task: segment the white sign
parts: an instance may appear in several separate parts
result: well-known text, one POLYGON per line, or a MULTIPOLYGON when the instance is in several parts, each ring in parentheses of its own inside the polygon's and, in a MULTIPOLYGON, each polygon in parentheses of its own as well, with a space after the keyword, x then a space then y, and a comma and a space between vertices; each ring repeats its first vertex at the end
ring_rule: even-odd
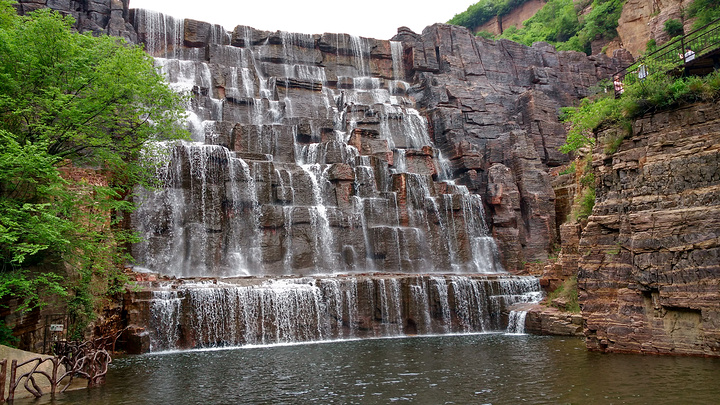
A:
POLYGON ((50 331, 53 332, 62 332, 64 329, 64 325, 62 324, 51 324, 50 327, 50 331))

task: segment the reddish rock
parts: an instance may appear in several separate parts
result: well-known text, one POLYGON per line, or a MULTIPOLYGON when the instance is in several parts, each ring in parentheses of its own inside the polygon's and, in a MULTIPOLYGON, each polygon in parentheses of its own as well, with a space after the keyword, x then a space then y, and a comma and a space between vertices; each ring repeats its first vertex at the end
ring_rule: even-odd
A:
POLYGON ((330 166, 328 170, 328 179, 331 181, 354 181, 355 175, 353 168, 349 165, 344 163, 337 163, 330 166))
POLYGON ((568 336, 583 336, 583 318, 581 314, 577 313, 562 311, 554 307, 545 306, 540 304, 536 304, 527 308, 528 312, 526 316, 525 332, 541 335, 568 336))
POLYGON ((581 239, 578 283, 583 314, 586 320, 585 332, 588 348, 599 351, 720 356, 720 291, 718 280, 720 273, 720 149, 720 108, 715 104, 701 104, 644 117, 636 121, 632 138, 625 140, 614 155, 595 154, 593 162, 597 177, 596 203, 581 239))
POLYGON ((464 27, 436 24, 424 30, 421 35, 402 28, 394 39, 404 41, 406 68, 416 76, 417 103, 427 117, 435 145, 450 162, 451 169, 458 180, 473 192, 484 194, 484 201, 491 207, 488 213, 491 230, 500 245, 504 266, 511 270, 521 270, 523 261, 545 260, 557 242, 557 229, 553 186, 547 173, 550 168, 569 162, 569 157, 558 153, 557 149, 565 140, 565 130, 557 118, 558 108, 576 104, 580 98, 587 96, 589 87, 610 76, 624 61, 603 56, 589 57, 579 52, 559 52, 545 42, 528 47, 505 40, 491 41, 475 37, 464 27), (494 164, 501 164, 512 171, 512 175, 506 178, 501 189, 491 185, 489 168, 494 164), (505 193, 513 189, 517 190, 517 198, 512 209, 494 209, 504 205, 498 192, 505 193))
POLYGON ((437 174, 437 168, 436 168, 432 149, 428 147, 423 149, 422 151, 414 150, 408 150, 405 156, 406 160, 406 172, 424 175, 429 175, 433 176, 437 174))
POLYGON ((208 36, 210 33, 211 24, 204 22, 191 19, 184 19, 184 45, 188 47, 202 47, 207 45, 208 36))

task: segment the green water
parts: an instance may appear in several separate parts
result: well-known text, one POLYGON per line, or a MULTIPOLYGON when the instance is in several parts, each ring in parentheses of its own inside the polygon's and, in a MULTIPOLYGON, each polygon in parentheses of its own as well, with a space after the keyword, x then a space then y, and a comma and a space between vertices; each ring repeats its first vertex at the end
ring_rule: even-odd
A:
POLYGON ((255 347, 224 350, 179 352, 119 358, 113 361, 105 386, 89 390, 63 394, 54 400, 47 397, 38 401, 15 401, 21 404, 317 404, 383 404, 392 403, 443 404, 720 404, 720 359, 599 354, 587 352, 581 340, 524 335, 485 334, 348 341, 288 346, 255 347))

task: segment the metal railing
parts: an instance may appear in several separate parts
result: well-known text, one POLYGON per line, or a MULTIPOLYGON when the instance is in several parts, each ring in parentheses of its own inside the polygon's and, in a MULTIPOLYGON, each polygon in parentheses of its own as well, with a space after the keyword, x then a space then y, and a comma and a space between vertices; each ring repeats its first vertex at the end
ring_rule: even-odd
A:
POLYGON ((676 70, 695 60, 699 59, 708 54, 720 48, 720 18, 689 33, 669 42, 651 53, 640 58, 634 63, 615 73, 611 79, 617 76, 625 85, 643 79, 649 74, 657 73, 648 71, 649 67, 662 66, 664 71, 671 71, 676 70))

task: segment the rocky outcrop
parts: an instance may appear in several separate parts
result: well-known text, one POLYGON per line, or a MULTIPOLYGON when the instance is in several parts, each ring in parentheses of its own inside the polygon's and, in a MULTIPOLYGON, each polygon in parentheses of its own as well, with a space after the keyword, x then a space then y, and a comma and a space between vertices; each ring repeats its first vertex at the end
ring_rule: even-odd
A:
POLYGON ((537 335, 570 336, 583 337, 583 316, 579 313, 566 312, 554 307, 541 305, 529 305, 525 321, 525 331, 537 335))
POLYGON ((671 19, 677 19, 683 22, 688 33, 693 21, 684 21, 684 11, 694 0, 627 0, 624 6, 618 24, 617 31, 623 47, 628 50, 636 57, 643 53, 649 40, 655 40, 657 44, 661 44, 670 39, 664 29, 665 22, 671 19))
POLYGON ((597 351, 720 356, 720 282, 720 130, 720 110, 715 103, 691 106, 647 116, 634 122, 632 137, 623 141, 618 151, 611 155, 595 153, 593 163, 596 169, 596 205, 581 238, 578 282, 588 348, 597 351))
MULTIPOLYGON (((231 266, 221 252, 210 249, 258 251, 276 274, 321 267, 368 269, 367 258, 380 270, 404 269, 416 272, 430 264, 439 269, 471 260, 471 239, 465 234, 422 237, 425 228, 447 229, 445 225, 465 209, 454 202, 452 216, 437 211, 438 203, 426 208, 414 184, 426 184, 421 192, 434 199, 459 191, 441 180, 452 179, 483 198, 492 234, 500 243, 503 264, 510 270, 522 269, 525 262, 545 259, 557 239, 554 196, 546 170, 568 160, 556 150, 564 139, 564 130, 557 120, 558 107, 572 104, 588 93, 587 89, 616 68, 620 61, 572 52, 559 52, 542 42, 530 48, 507 41, 492 42, 476 38, 463 28, 440 25, 427 28, 421 36, 403 28, 393 42, 337 34, 307 35, 260 31, 240 26, 228 33, 220 26, 187 19, 181 20, 136 9, 128 14, 138 38, 151 55, 161 58, 170 80, 194 94, 193 107, 197 140, 226 148, 232 153, 203 151, 219 172, 236 157, 250 162, 251 174, 237 166, 238 178, 259 189, 256 196, 245 196, 238 202, 215 184, 206 201, 186 202, 203 208, 196 216, 214 223, 196 223, 193 233, 206 229, 200 262, 192 266, 231 266), (228 217, 238 218, 232 206, 249 209, 257 203, 262 232, 228 248, 227 242, 240 240, 227 231, 228 217), (292 164, 299 161, 331 165, 318 180, 324 194, 322 200, 330 209, 324 221, 331 238, 311 236, 319 233, 314 204, 318 199, 309 173, 292 164), (352 198, 388 199, 363 213, 372 224, 358 226, 352 198), (346 145, 354 147, 364 159, 362 172, 372 174, 364 181, 346 145), (496 163, 506 168, 504 176, 489 178, 487 170, 496 163), (300 211, 279 208, 293 203, 311 207, 300 211), (325 240, 331 260, 318 259, 325 240), (336 131, 346 131, 350 139, 338 141, 336 131), (425 139, 424 119, 429 120, 430 139, 425 139), (430 210, 429 220, 412 214, 430 210), (288 237, 284 232, 290 226, 299 231, 288 237), (398 223, 386 224, 396 210, 398 223), (438 247, 439 252, 428 251, 426 242, 438 247), (418 260, 413 252, 432 252, 418 260), (448 171, 436 163, 448 159, 448 171), (288 245, 300 251, 289 256, 288 245), (421 114, 406 113, 416 108, 421 114)), ((169 245, 168 217, 154 220, 148 243, 162 250, 169 245)), ((184 187, 193 187, 189 177, 178 179, 184 187)))
MULTIPOLYGON (((545 259, 557 240, 554 194, 547 169, 567 162, 567 157, 557 152, 565 133, 557 118, 558 108, 573 104, 588 94, 588 88, 611 74, 622 64, 621 60, 559 51, 544 42, 528 47, 504 40, 495 42, 474 37, 468 29, 439 24, 428 28, 420 35, 401 28, 394 40, 401 42, 399 47, 387 41, 355 38, 339 34, 305 35, 261 31, 239 25, 230 34, 220 26, 188 19, 180 20, 141 10, 128 10, 128 1, 112 0, 41 2, 27 0, 18 4, 23 13, 45 5, 76 16, 79 29, 114 34, 142 43, 152 56, 182 61, 167 64, 171 80, 188 80, 189 66, 198 85, 190 89, 195 94, 194 109, 203 111, 197 119, 217 121, 207 142, 226 147, 241 158, 261 162, 268 175, 255 185, 266 184, 265 195, 285 204, 291 203, 272 190, 284 190, 283 179, 272 174, 277 165, 297 161, 292 138, 306 145, 323 144, 324 164, 349 163, 341 145, 331 139, 340 125, 327 115, 336 100, 326 102, 328 91, 345 94, 337 107, 347 109, 343 130, 350 129, 349 144, 369 158, 376 174, 395 168, 396 159, 409 173, 438 179, 444 176, 433 162, 441 157, 449 160, 449 177, 483 197, 490 232, 498 240, 503 263, 510 270, 522 269, 523 263, 545 259), (440 154, 402 135, 418 125, 414 116, 399 120, 396 112, 381 111, 370 95, 379 88, 387 88, 392 97, 402 97, 403 107, 416 108, 429 123, 430 139, 440 154), (502 165, 504 173, 489 175, 492 165, 502 165), (249 67, 248 52, 259 52, 249 67), (348 95, 350 90, 364 92, 360 98, 348 95), (259 88, 265 80, 273 89, 259 88), (408 153, 399 156, 398 149, 408 149, 408 153), (294 117, 281 123, 277 117, 294 117), (260 110, 260 117, 248 118, 260 110), (388 140, 385 133, 395 134, 388 140)), ((348 169, 333 168, 333 205, 348 207, 358 190, 348 169)), ((381 193, 406 183, 407 175, 390 179, 377 178, 376 190, 381 193)), ((362 257, 368 254, 354 236, 340 243, 362 257)), ((391 233, 424 250, 413 235, 398 236, 399 229, 376 229, 374 233, 391 233)), ((288 218, 266 216, 268 229, 275 229, 288 218)), ((400 199, 400 226, 411 224, 400 199)), ((433 196, 445 193, 442 182, 429 189, 433 196)), ((270 246, 285 242, 275 236, 260 244, 270 246)), ((377 244, 376 257, 388 256, 383 247, 377 244)), ((294 179, 306 178, 308 173, 291 173, 294 179)), ((297 266, 311 266, 307 255, 297 266)), ((399 256, 386 264, 391 267, 399 265, 399 256)), ((228 239, 220 233, 210 237, 228 239)), ((268 214, 279 210, 262 208, 268 214)), ((270 257, 284 254, 279 249, 270 257)))
POLYGON ((134 29, 129 23, 129 6, 130 0, 19 0, 15 7, 21 15, 43 8, 50 8, 71 16, 75 19, 77 29, 82 32, 90 31, 96 34, 107 34, 124 38, 133 43, 137 42, 137 37, 134 29))
POLYGON ((622 62, 602 56, 588 57, 578 52, 559 52, 549 45, 541 42, 529 47, 504 40, 491 41, 473 37, 466 28, 435 24, 420 35, 401 30, 394 39, 404 41, 406 61, 414 85, 410 93, 428 117, 434 143, 450 161, 453 175, 473 192, 484 194, 492 234, 499 243, 504 263, 509 269, 519 269, 524 262, 546 259, 557 239, 554 194, 547 171, 569 160, 556 150, 564 141, 564 131, 557 118, 559 107, 570 105, 588 94, 588 88, 612 73, 622 62))

